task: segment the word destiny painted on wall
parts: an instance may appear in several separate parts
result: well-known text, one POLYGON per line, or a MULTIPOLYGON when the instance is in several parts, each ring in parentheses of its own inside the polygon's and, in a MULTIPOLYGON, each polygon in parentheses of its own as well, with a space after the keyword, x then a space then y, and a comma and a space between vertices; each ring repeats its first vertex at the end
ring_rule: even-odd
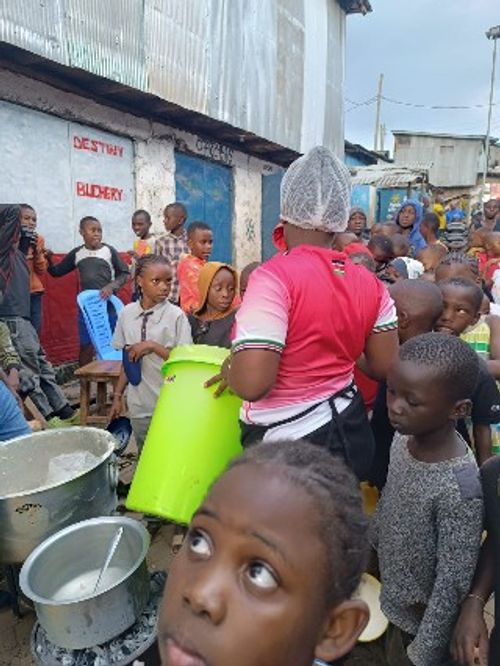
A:
POLYGON ((114 201, 123 201, 123 189, 108 186, 77 181, 76 184, 76 192, 77 196, 114 201))
POLYGON ((82 137, 75 135, 73 138, 73 145, 76 150, 84 150, 96 153, 100 153, 112 156, 123 157, 124 148, 115 144, 108 143, 103 141, 91 139, 87 137, 82 137))

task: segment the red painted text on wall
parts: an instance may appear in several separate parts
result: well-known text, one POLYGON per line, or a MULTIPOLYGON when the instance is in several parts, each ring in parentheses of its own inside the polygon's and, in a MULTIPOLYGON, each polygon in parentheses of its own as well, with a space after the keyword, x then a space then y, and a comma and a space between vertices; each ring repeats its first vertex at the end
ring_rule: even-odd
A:
POLYGON ((77 196, 114 201, 123 201, 123 189, 108 186, 77 181, 76 184, 76 192, 77 196))
POLYGON ((85 150, 90 152, 106 154, 112 156, 123 157, 123 147, 102 141, 74 135, 73 138, 73 145, 76 150, 85 150))

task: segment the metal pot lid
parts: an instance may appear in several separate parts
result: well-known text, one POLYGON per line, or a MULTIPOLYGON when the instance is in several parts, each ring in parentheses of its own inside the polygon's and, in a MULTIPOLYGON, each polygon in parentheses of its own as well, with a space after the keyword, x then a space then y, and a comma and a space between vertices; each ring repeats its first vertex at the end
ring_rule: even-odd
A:
POLYGON ((100 465, 112 455, 116 445, 116 441, 111 434, 102 429, 77 426, 76 427, 48 430, 30 434, 7 441, 0 448, 0 501, 34 494, 55 488, 87 474, 100 465))

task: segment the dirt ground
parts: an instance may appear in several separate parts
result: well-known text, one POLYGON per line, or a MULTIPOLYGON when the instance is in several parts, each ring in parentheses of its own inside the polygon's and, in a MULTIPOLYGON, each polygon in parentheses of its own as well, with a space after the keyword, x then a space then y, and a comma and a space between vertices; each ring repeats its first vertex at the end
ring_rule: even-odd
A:
MULTIPOLYGON (((34 611, 26 605, 22 604, 22 618, 16 618, 13 612, 9 609, 0 609, 0 666, 35 666, 37 662, 32 657, 30 644, 31 634, 36 618, 34 611)), ((171 550, 171 544, 173 533, 173 526, 169 524, 163 524, 153 537, 147 559, 150 572, 159 571, 168 571, 172 557, 171 550)), ((119 458, 120 480, 127 484, 132 478, 136 462, 136 448, 132 440, 123 458, 119 458)), ((140 515, 127 513, 126 515, 140 519, 140 515)))
MULTIPOLYGON (((0 609, 0 666, 36 666, 36 662, 31 655, 30 640, 32 631, 36 618, 34 611, 23 605, 23 615, 20 619, 16 618, 10 609, 0 609)), ((153 537, 148 557, 148 566, 150 571, 168 571, 172 559, 171 544, 173 533, 173 525, 163 524, 153 537)), ((383 650, 383 638, 371 643, 358 644, 354 651, 346 661, 346 666, 386 666, 383 650)), ((127 484, 132 478, 136 461, 136 452, 135 445, 132 441, 128 448, 124 457, 120 459, 120 479, 127 484)), ((490 630, 493 624, 493 600, 486 605, 485 614, 486 620, 490 630)), ((126 514, 133 517, 142 518, 134 514, 126 514)))
MULTIPOLYGON (((27 610, 21 619, 17 619, 10 610, 2 610, 0 614, 0 666, 35 666, 36 662, 32 659, 30 647, 30 636, 35 620, 35 615, 33 611, 27 610)), ((172 556, 170 547, 172 535, 172 526, 164 525, 154 536, 148 558, 149 570, 168 570, 172 556)), ((346 662, 346 666, 386 666, 383 654, 383 639, 371 643, 359 644, 346 662)), ((493 605, 490 601, 485 612, 488 625, 491 627, 493 623, 493 605)))
MULTIPOLYGON (((30 644, 31 634, 36 618, 34 611, 24 604, 22 607, 23 615, 20 619, 16 618, 10 609, 0 610, 0 666, 36 666, 37 662, 32 657, 30 644)), ((172 557, 171 550, 171 542, 174 528, 170 525, 162 525, 153 537, 151 547, 148 556, 148 564, 150 571, 161 570, 168 571, 172 557)), ((359 645, 355 652, 349 659, 346 666, 384 666, 380 644, 374 644, 359 645)), ((120 479, 127 484, 132 478, 136 462, 136 451, 133 441, 119 462, 120 470, 120 479)))

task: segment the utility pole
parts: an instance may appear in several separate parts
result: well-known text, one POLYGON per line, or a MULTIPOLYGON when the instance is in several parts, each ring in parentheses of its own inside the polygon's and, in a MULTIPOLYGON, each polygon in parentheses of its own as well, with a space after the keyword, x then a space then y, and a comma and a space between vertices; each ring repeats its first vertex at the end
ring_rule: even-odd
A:
POLYGON ((384 152, 385 148, 385 142, 386 130, 387 132, 385 123, 382 123, 380 127, 380 152, 384 152))
POLYGON ((374 133, 374 146, 373 150, 376 151, 378 150, 380 131, 380 116, 381 108, 382 92, 384 75, 381 73, 379 77, 378 88, 376 106, 375 130, 374 133))
POLYGON ((490 90, 488 114, 486 140, 484 150, 484 159, 483 174, 480 195, 480 202, 482 205, 484 196, 489 162, 490 137, 491 127, 491 122, 494 93, 496 62, 497 41, 500 37, 500 25, 489 29, 486 33, 486 38, 494 40, 491 76, 490 90))

